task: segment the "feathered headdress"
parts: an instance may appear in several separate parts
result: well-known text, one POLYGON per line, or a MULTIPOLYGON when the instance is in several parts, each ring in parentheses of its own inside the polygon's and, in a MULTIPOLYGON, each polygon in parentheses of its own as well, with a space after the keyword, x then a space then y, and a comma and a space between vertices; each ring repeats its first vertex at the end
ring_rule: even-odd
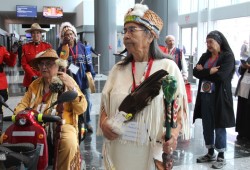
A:
POLYGON ((75 34, 76 40, 77 38, 77 33, 76 29, 71 23, 67 22, 63 22, 60 27, 59 34, 60 38, 59 36, 60 42, 62 44, 65 32, 69 30, 70 30, 75 34))
POLYGON ((163 22, 161 18, 155 13, 151 10, 150 11, 147 5, 139 4, 135 4, 134 8, 129 9, 124 18, 124 25, 129 22, 134 22, 143 25, 149 29, 155 36, 157 38, 158 38, 163 26, 163 22))

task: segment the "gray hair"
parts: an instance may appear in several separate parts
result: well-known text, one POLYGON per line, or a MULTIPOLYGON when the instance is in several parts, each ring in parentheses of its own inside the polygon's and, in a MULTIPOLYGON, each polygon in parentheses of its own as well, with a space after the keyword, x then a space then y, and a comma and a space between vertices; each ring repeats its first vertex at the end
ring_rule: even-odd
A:
POLYGON ((170 38, 172 38, 175 42, 175 37, 172 35, 167 35, 165 38, 165 42, 170 38))
MULTIPOLYGON (((162 52, 162 51, 159 47, 157 40, 157 39, 154 38, 150 45, 149 50, 150 57, 151 55, 153 59, 161 59, 165 58, 173 60, 172 59, 169 55, 168 55, 162 52)), ((127 54, 129 55, 125 57, 118 65, 123 66, 127 65, 128 64, 133 60, 133 55, 131 54, 127 54)), ((146 34, 150 33, 151 32, 147 29, 145 30, 146 34)))

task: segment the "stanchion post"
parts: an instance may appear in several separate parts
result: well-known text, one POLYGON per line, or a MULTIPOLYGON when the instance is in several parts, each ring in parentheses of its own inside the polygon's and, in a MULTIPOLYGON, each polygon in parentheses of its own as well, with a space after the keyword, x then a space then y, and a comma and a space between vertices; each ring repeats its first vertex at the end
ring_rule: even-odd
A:
POLYGON ((100 58, 99 60, 100 56, 101 55, 97 55, 98 59, 98 75, 100 75, 100 58))

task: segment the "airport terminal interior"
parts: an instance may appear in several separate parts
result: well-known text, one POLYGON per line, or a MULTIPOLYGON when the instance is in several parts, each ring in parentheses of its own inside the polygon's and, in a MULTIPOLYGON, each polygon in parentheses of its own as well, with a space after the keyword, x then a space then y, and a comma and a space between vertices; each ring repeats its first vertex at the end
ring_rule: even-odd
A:
MULTIPOLYGON (((91 124, 93 128, 93 133, 87 133, 85 140, 80 145, 83 160, 82 169, 91 170, 100 170, 104 169, 102 157, 102 150, 103 136, 96 136, 100 107, 101 93, 107 79, 109 71, 115 63, 123 59, 123 56, 118 56, 113 54, 121 52, 125 47, 122 43, 123 39, 121 32, 123 27, 123 18, 128 8, 134 7, 134 3, 140 3, 142 0, 76 0, 72 1, 64 0, 57 0, 53 1, 47 0, 39 1, 28 0, 24 1, 8 0, 9 4, 4 4, 0 6, 0 45, 5 46, 9 51, 14 42, 22 41, 22 43, 28 43, 31 39, 30 35, 25 33, 26 29, 30 28, 31 24, 36 22, 40 24, 47 32, 43 34, 44 41, 51 43, 54 49, 58 49, 58 36, 59 28, 61 23, 67 21, 71 22, 77 29, 78 38, 80 41, 87 40, 102 56, 97 56, 93 53, 93 63, 96 74, 95 81, 96 92, 91 94, 92 107, 91 114, 91 124), (53 14, 44 14, 43 10, 49 8, 60 8, 64 15, 54 18, 44 16, 53 14), (35 7, 35 16, 17 16, 17 8, 27 9, 35 7), (101 14, 105 18, 109 17, 111 19, 100 19, 101 14), (110 7, 116 11, 110 11, 110 7)), ((176 38, 176 45, 180 48, 185 48, 185 58, 188 65, 188 80, 191 84, 192 96, 192 101, 189 105, 189 124, 191 135, 191 139, 187 141, 179 139, 177 149, 173 152, 174 162, 173 170, 206 170, 211 169, 211 163, 196 163, 197 158, 207 153, 203 136, 202 128, 202 124, 200 119, 193 123, 193 111, 197 93, 198 80, 194 77, 192 72, 193 68, 206 48, 206 37, 207 33, 213 30, 219 30, 225 35, 234 53, 236 61, 240 60, 240 54, 241 46, 244 41, 250 42, 250 0, 145 0, 143 4, 146 4, 163 18, 164 24, 163 30, 160 35, 158 44, 165 46, 165 36, 172 33, 176 38)), ((237 134, 234 128, 227 128, 227 150, 225 153, 226 164, 222 169, 229 170, 234 169, 236 170, 249 169, 250 161, 250 141, 240 141, 236 139, 237 134)), ((22 85, 24 72, 18 61, 15 67, 4 67, 8 82, 9 98, 6 103, 13 109, 21 99, 25 92, 25 88, 22 85)), ((235 72, 232 82, 232 91, 235 91, 240 76, 235 72)), ((12 115, 12 111, 4 107, 4 116, 12 115)), ((237 97, 233 96, 234 110, 236 115, 237 101, 237 97)), ((4 122, 4 130, 11 124, 4 122)), ((241 63, 237 62, 236 70, 241 63)), ((248 50, 250 46, 250 43, 248 43, 248 50)))

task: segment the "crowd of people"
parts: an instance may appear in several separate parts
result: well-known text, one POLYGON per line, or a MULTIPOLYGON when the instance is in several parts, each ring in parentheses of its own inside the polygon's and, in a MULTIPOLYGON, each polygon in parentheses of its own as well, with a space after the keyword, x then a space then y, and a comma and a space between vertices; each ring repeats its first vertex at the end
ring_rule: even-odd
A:
MULTIPOLYGON (((33 23, 30 28, 24 32, 31 34, 32 38, 30 42, 22 45, 15 43, 13 44, 10 54, 4 46, 0 46, 1 66, 0 74, 1 84, 0 94, 5 102, 8 98, 8 85, 5 73, 4 72, 4 63, 11 67, 15 66, 18 57, 18 59, 24 72, 23 85, 27 90, 21 100, 14 109, 14 115, 28 108, 32 109, 44 114, 54 114, 55 111, 59 116, 59 112, 56 106, 44 112, 48 108, 56 101, 60 94, 67 91, 73 91, 77 92, 77 98, 71 102, 64 105, 61 116, 65 123, 62 125, 60 133, 60 141, 57 153, 56 164, 50 161, 50 164, 56 166, 55 169, 81 169, 81 164, 79 143, 82 141, 79 126, 84 125, 88 133, 93 133, 93 129, 90 123, 91 102, 89 84, 86 74, 89 71, 94 79, 95 73, 93 66, 91 53, 95 50, 88 44, 83 44, 77 40, 77 33, 75 28, 70 22, 65 22, 61 24, 60 31, 60 45, 57 50, 54 50, 50 44, 42 40, 42 33, 46 31, 37 23, 33 23), (56 82, 61 82, 63 88, 59 91, 53 91, 61 86, 53 85, 56 82), (21 58, 18 54, 21 45, 21 58)), ((54 134, 54 125, 46 124, 44 126, 47 134, 54 134)), ((54 155, 54 151, 53 147, 54 140, 50 139, 48 142, 50 156, 54 155)), ((3 117, 2 105, 1 104, 0 115, 3 117)), ((0 131, 2 131, 3 120, 1 121, 0 131)), ((2 137, 5 135, 2 132, 2 137)))
MULTIPOLYGON (((123 39, 126 54, 124 58, 113 66, 109 73, 108 77, 101 94, 101 104, 97 130, 97 134, 103 136, 104 140, 102 153, 105 169, 131 169, 146 170, 173 167, 173 162, 164 163, 163 153, 171 155, 177 147, 178 139, 189 140, 189 111, 185 85, 188 81, 187 63, 184 56, 183 49, 176 47, 174 35, 167 35, 165 39, 165 47, 159 46, 157 41, 164 23, 159 16, 145 5, 137 4, 133 8, 129 9, 124 18, 123 39), (151 75, 161 70, 166 71, 169 76, 173 76, 177 84, 176 91, 173 95, 174 102, 173 111, 176 115, 176 127, 162 127, 166 118, 165 113, 168 108, 165 103, 164 89, 157 90, 155 96, 150 95, 150 100, 141 101, 134 97, 132 101, 139 105, 146 101, 145 106, 133 115, 133 119, 128 118, 132 113, 127 113, 120 109, 126 98, 131 96, 133 92, 141 87, 144 81, 150 79, 151 75), (169 129, 171 134, 167 141, 163 139, 169 129)), ((59 93, 51 92, 50 86, 56 76, 63 83, 63 91, 77 91, 77 98, 69 104, 64 106, 62 117, 66 122, 62 127, 58 156, 57 169, 80 169, 80 155, 79 144, 82 139, 78 136, 82 122, 89 133, 93 133, 90 116, 92 104, 90 87, 87 75, 88 71, 94 80, 96 74, 93 67, 92 53, 100 56, 87 41, 82 42, 78 41, 76 28, 70 22, 65 22, 60 25, 59 36, 60 46, 54 50, 50 44, 42 40, 42 33, 46 31, 37 23, 33 23, 26 32, 31 34, 32 40, 25 44, 19 44, 13 45, 9 53, 4 46, 0 46, 0 94, 6 102, 8 98, 8 83, 4 72, 3 63, 13 68, 17 62, 17 57, 24 72, 23 86, 26 88, 26 92, 14 110, 15 115, 26 108, 30 108, 40 111, 50 107, 51 103, 57 99, 59 93)), ((208 33, 206 39, 207 49, 200 57, 198 62, 193 69, 193 74, 199 81, 193 116, 193 123, 197 119, 202 119, 203 133, 207 154, 197 158, 197 163, 212 162, 212 169, 222 169, 226 163, 224 153, 227 148, 227 128, 236 126, 237 140, 250 140, 248 129, 249 125, 248 120, 249 116, 248 111, 250 95, 250 60, 248 49, 248 44, 245 40, 241 48, 241 56, 242 60, 238 71, 240 77, 235 94, 238 98, 236 120, 234 115, 232 87, 231 81, 235 72, 235 57, 225 36, 220 32, 215 30, 208 33)), ((0 104, 0 115, 4 114, 0 104)), ((51 114, 51 109, 43 114, 51 114)), ((130 102, 126 107, 132 107, 130 102)), ((0 128, 2 132, 2 123, 0 128)))

